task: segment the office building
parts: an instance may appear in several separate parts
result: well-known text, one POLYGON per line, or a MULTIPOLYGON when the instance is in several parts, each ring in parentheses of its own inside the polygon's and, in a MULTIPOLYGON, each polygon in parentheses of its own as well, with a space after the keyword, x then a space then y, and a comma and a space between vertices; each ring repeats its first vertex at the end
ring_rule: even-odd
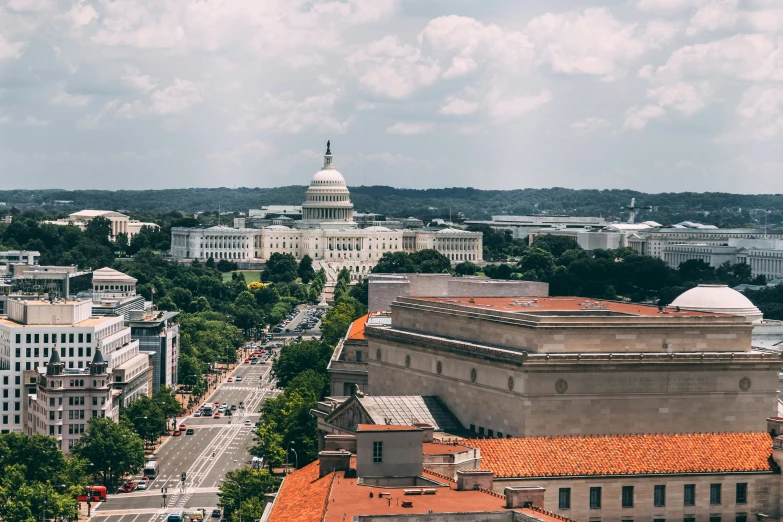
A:
POLYGON ((177 364, 179 352, 179 325, 173 321, 179 312, 161 311, 143 312, 134 310, 130 312, 128 323, 132 338, 138 342, 140 350, 152 353, 152 379, 153 393, 159 391, 161 386, 174 387, 177 382, 177 364))

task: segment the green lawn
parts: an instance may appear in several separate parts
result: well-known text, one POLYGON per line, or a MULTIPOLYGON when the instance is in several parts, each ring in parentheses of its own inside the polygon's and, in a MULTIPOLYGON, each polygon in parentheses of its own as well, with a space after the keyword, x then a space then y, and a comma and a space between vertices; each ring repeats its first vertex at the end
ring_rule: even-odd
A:
MULTIPOLYGON (((240 270, 236 272, 240 272, 244 274, 245 279, 248 284, 255 281, 260 281, 261 271, 255 270, 240 270)), ((234 272, 227 272, 222 274, 223 280, 224 282, 231 281, 232 273, 234 272)))

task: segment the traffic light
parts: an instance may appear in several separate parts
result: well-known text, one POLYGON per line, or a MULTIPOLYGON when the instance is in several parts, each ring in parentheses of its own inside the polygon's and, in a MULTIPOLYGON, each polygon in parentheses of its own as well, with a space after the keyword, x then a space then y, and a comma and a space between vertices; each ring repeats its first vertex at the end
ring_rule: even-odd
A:
POLYGON ((184 482, 186 481, 186 472, 182 472, 181 475, 181 481, 184 482))

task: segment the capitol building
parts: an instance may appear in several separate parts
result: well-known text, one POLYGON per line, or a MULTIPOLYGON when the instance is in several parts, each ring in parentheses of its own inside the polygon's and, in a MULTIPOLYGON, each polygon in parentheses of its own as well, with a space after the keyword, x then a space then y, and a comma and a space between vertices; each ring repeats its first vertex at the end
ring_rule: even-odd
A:
POLYGON ((260 229, 217 226, 206 228, 172 228, 171 255, 178 259, 218 260, 225 259, 236 262, 261 261, 268 259, 274 252, 290 254, 299 259, 306 255, 313 259, 315 268, 324 267, 331 276, 345 267, 349 269, 354 279, 365 278, 385 252, 412 252, 428 249, 434 249, 445 255, 455 264, 463 261, 482 262, 482 233, 449 228, 437 230, 424 228, 412 229, 393 229, 382 226, 359 228, 354 219, 354 209, 344 177, 335 168, 328 142, 323 167, 314 175, 306 192, 300 220, 291 220, 291 226, 273 224, 260 229))

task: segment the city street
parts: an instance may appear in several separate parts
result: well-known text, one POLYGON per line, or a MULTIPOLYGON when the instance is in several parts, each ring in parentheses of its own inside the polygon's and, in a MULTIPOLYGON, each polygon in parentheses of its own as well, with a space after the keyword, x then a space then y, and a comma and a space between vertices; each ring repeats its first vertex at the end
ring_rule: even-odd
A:
POLYGON ((251 457, 246 448, 252 443, 254 426, 260 416, 258 412, 266 398, 275 397, 280 393, 269 380, 271 369, 271 361, 266 364, 240 364, 230 375, 235 382, 223 382, 204 403, 224 402, 230 408, 233 403, 238 407, 233 416, 223 416, 219 419, 186 417, 177 421, 195 429, 195 434, 169 438, 155 453, 160 466, 158 476, 150 484, 147 490, 108 496, 107 502, 94 506, 92 520, 99 522, 158 522, 165 520, 167 512, 176 508, 184 508, 187 513, 199 508, 206 508, 209 512, 217 506, 220 481, 228 471, 248 465, 251 457), (162 488, 167 488, 166 506, 163 503, 162 488), (184 471, 186 475, 185 485, 181 487, 180 476, 184 471), (236 376, 242 376, 242 382, 236 382, 236 376), (239 409, 240 402, 244 402, 244 409, 239 409))

